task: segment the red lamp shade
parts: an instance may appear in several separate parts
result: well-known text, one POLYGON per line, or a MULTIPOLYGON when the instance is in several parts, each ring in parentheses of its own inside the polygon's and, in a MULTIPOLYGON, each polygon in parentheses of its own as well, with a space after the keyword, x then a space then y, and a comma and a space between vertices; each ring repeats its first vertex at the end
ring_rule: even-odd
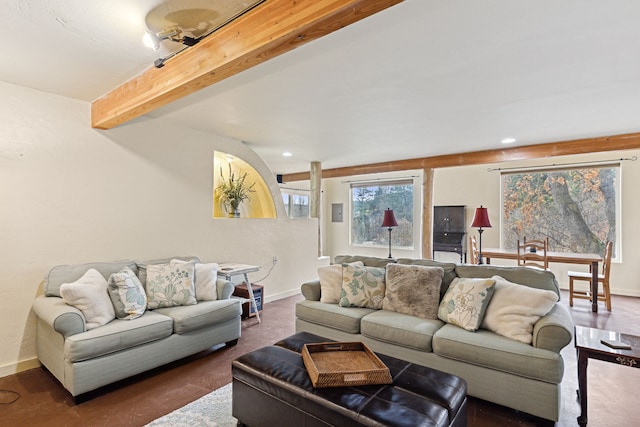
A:
POLYGON ((487 208, 482 207, 482 204, 480 208, 476 208, 474 216, 471 227, 482 228, 487 228, 492 227, 489 220, 487 208))
POLYGON ((389 228, 398 226, 398 222, 397 224, 394 214, 394 211, 389 208, 388 209, 384 211, 384 216, 383 221, 381 227, 389 227, 389 228))

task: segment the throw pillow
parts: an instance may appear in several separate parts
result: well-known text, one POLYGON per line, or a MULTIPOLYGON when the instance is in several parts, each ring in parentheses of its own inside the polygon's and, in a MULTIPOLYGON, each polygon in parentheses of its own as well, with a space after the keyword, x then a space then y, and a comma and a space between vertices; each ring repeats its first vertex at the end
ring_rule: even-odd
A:
MULTIPOLYGON (((203 263, 195 262, 195 293, 197 301, 210 301, 217 300, 217 272, 220 266, 216 263, 203 263)), ((171 263, 187 263, 187 261, 176 259, 172 259, 171 263)))
POLYGON ((187 263, 178 263, 172 262, 164 264, 147 265, 147 278, 146 282, 147 304, 149 309, 161 308, 184 305, 193 305, 197 303, 195 292, 194 278, 195 262, 192 261, 187 263))
POLYGON ((459 326, 470 331, 476 331, 480 326, 483 320, 484 314, 492 296, 495 285, 495 279, 473 278, 456 278, 451 283, 440 304, 438 311, 438 316, 442 321, 459 326))
POLYGON ((376 309, 382 308, 382 302, 385 292, 385 268, 352 265, 343 263, 343 280, 340 298, 339 305, 345 307, 362 307, 376 309))
POLYGON ((437 320, 438 307, 440 298, 440 290, 444 274, 444 269, 440 267, 431 267, 416 265, 389 264, 386 268, 385 284, 386 288, 382 308, 386 310, 407 314, 427 319, 437 320))
POLYGON ((496 333, 528 344, 532 344, 532 334, 535 323, 550 311, 558 300, 558 295, 553 291, 539 289, 511 282, 499 276, 492 276, 496 283, 493 295, 486 311, 482 327, 496 333))
MULTIPOLYGON (((318 273, 321 289, 321 293, 320 302, 327 303, 337 304, 339 301, 342 288, 343 276, 343 268, 341 264, 333 264, 328 266, 323 266, 318 268, 318 273)), ((365 266, 361 261, 359 261, 350 264, 354 265, 365 266)))
POLYGON ((86 329, 90 330, 108 323, 115 318, 115 312, 107 290, 107 280, 97 270, 92 268, 87 271, 83 276, 74 282, 70 283, 65 283, 60 286, 60 293, 64 302, 79 309, 84 314, 86 325, 86 329))
POLYGON ((147 298, 143 287, 139 279, 136 275, 130 268, 125 266, 119 272, 111 274, 108 281, 108 290, 115 312, 117 318, 129 320, 134 319, 143 315, 146 309, 147 303, 147 298))

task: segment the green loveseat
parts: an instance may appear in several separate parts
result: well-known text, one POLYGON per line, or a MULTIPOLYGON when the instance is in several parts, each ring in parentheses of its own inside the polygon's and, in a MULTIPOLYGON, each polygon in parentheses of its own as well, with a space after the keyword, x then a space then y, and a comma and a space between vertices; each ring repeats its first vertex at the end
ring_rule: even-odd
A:
POLYGON ((235 345, 241 333, 241 302, 231 297, 234 287, 232 283, 218 276, 216 284, 217 300, 199 301, 195 304, 146 310, 143 315, 131 320, 115 319, 106 324, 89 330, 82 311, 64 302, 59 292, 62 284, 76 281, 90 269, 95 269, 106 279, 126 266, 144 281, 146 265, 166 263, 175 258, 198 262, 197 257, 175 257, 166 259, 141 262, 130 260, 73 265, 63 265, 52 268, 45 277, 44 294, 35 299, 33 309, 37 317, 36 345, 39 360, 75 398, 90 391, 199 352, 219 344, 235 345))

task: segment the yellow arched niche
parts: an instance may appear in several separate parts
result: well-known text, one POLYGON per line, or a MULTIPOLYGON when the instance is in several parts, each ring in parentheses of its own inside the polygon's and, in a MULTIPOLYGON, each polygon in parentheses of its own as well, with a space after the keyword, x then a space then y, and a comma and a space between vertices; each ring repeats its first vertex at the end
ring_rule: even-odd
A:
POLYGON ((213 218, 228 218, 229 214, 225 209, 220 200, 219 192, 217 189, 222 179, 229 179, 229 165, 231 165, 232 172, 237 176, 247 173, 247 177, 246 181, 249 183, 255 183, 253 187, 254 192, 250 194, 250 199, 242 203, 239 208, 241 218, 276 218, 276 210, 274 200, 268 187, 261 176, 251 165, 239 158, 225 153, 216 151, 214 152, 213 195, 213 218))

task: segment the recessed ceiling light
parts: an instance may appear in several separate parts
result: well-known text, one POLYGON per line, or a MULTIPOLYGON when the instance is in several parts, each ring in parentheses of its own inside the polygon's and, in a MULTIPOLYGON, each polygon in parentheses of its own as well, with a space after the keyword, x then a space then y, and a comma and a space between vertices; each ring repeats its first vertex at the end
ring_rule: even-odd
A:
POLYGON ((515 142, 516 140, 515 138, 509 137, 501 140, 501 143, 505 144, 509 144, 515 142))
POLYGON ((287 157, 291 157, 292 155, 292 153, 287 151, 285 152, 284 153, 283 151, 282 156, 287 157))

